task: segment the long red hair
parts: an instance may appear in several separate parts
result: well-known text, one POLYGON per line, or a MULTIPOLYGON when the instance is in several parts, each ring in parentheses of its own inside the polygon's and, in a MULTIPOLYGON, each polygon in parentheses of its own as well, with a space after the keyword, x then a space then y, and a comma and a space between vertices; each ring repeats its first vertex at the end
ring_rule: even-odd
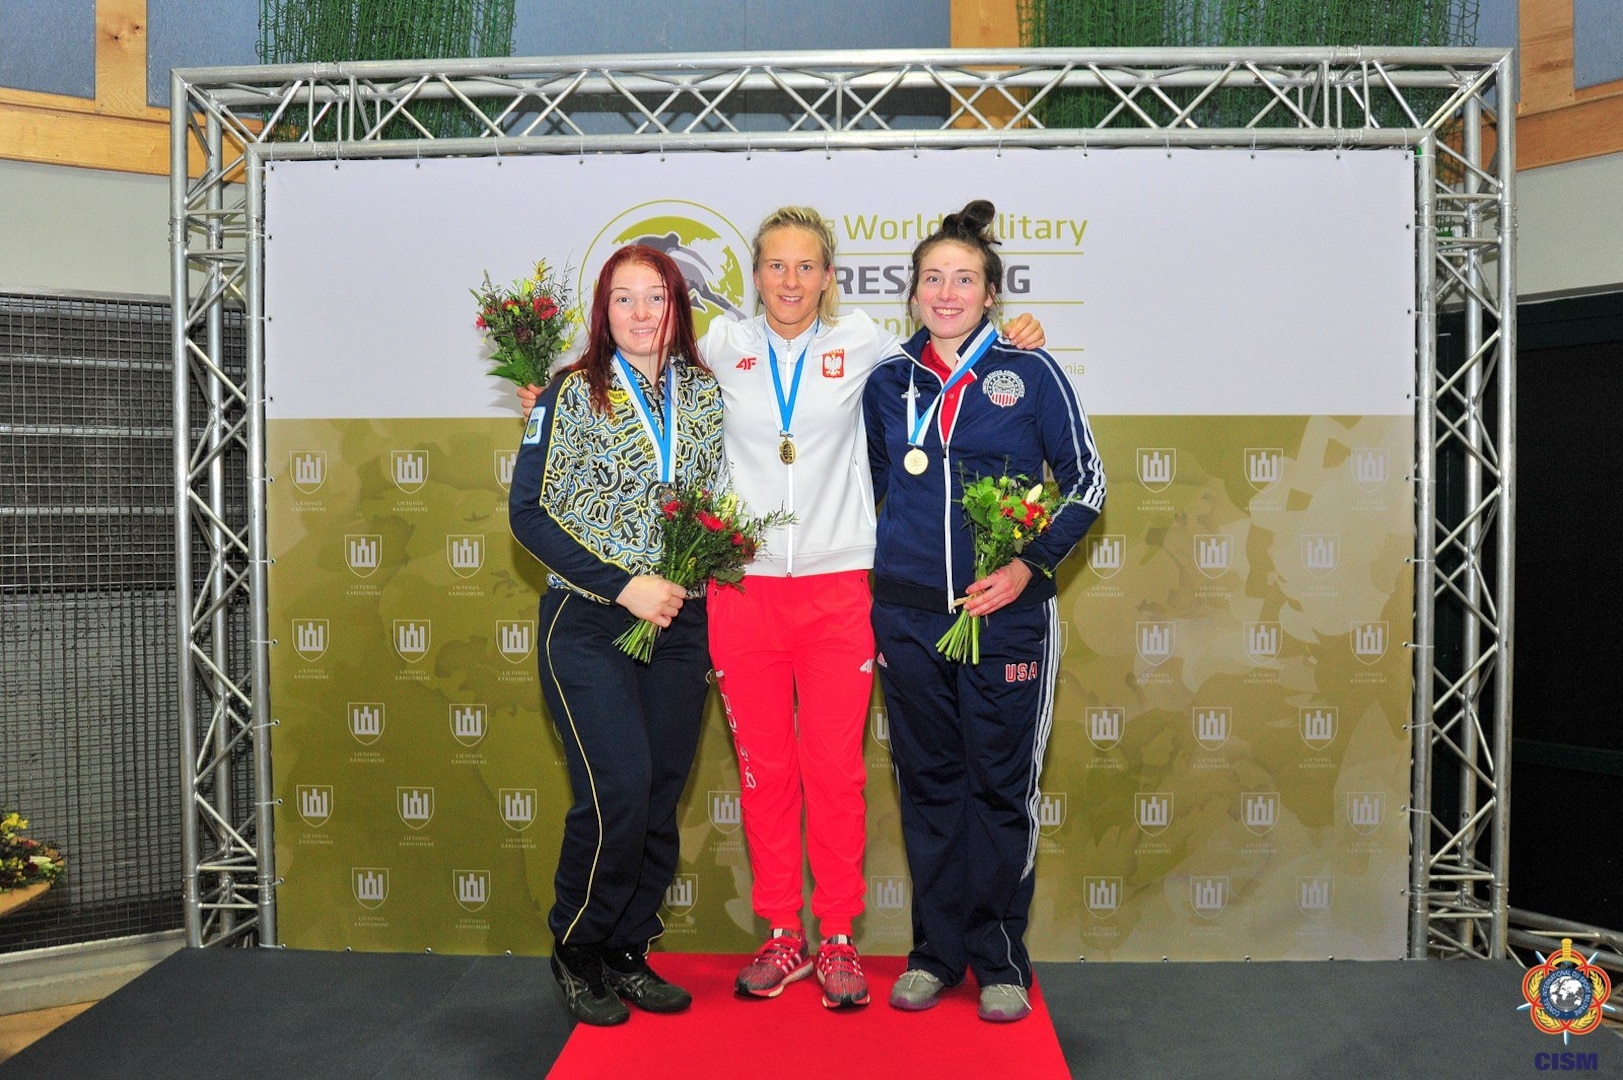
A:
POLYGON ((658 336, 666 342, 666 363, 675 357, 682 357, 702 370, 709 370, 698 353, 688 286, 680 269, 668 254, 647 245, 633 244, 618 249, 605 261, 594 284, 587 342, 581 358, 567 370, 585 372, 593 410, 606 415, 613 411, 607 394, 613 381, 612 367, 616 347, 608 321, 608 297, 615 272, 627 263, 639 263, 653 269, 661 278, 667 297, 658 336))

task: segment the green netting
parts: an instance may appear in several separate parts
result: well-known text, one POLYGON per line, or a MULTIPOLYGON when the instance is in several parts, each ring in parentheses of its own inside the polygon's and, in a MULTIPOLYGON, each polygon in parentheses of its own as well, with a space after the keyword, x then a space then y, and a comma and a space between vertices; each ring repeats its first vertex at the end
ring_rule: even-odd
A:
MULTIPOLYGON (((264 63, 334 63, 348 61, 510 56, 516 0, 260 0, 259 55, 264 63)), ((437 137, 467 136, 480 131, 477 121, 454 102, 428 102, 412 106, 412 115, 437 137)), ((396 120, 386 130, 388 137, 409 138, 415 131, 405 120, 396 120)), ((335 132, 317 129, 316 139, 337 137, 335 132)))
MULTIPOLYGON (((1475 44, 1480 0, 1019 0, 1021 41, 1031 47, 1228 47, 1240 49, 1262 46, 1469 46, 1475 44)), ((1129 126, 1137 122, 1121 113, 1110 116, 1121 100, 1109 90, 1061 91, 1042 103, 1040 116, 1045 125, 1062 127, 1129 126)), ((1273 97, 1266 89, 1216 94, 1191 117, 1202 127, 1246 127, 1273 97)), ((1377 120, 1384 126, 1407 124, 1395 103, 1376 101, 1377 120)), ((1278 108, 1255 120, 1256 126, 1294 126, 1294 116, 1278 108)), ((1411 96, 1413 105, 1441 104, 1441 94, 1411 96)), ((1194 91, 1171 91, 1167 96, 1181 105, 1193 99, 1194 91)))

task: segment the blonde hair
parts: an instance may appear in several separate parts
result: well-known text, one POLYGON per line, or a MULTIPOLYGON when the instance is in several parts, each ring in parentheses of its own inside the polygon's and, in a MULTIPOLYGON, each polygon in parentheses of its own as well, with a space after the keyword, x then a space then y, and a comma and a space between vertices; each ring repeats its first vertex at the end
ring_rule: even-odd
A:
MULTIPOLYGON (((819 212, 812 208, 801 206, 784 206, 772 212, 761 222, 752 244, 752 269, 759 272, 762 244, 768 234, 779 229, 798 228, 811 234, 818 240, 825 269, 832 269, 834 264, 835 241, 832 229, 819 212)), ((831 276, 819 299, 819 315, 826 323, 838 318, 839 290, 837 279, 831 276)))

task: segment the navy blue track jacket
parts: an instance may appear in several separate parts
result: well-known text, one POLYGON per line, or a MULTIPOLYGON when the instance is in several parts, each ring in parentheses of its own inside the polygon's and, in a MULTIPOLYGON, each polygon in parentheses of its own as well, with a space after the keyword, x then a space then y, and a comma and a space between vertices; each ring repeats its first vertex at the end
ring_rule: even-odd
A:
MULTIPOLYGON (((1038 603, 1056 594, 1052 574, 1103 510, 1106 478, 1087 418, 1065 372, 1045 350, 1021 351, 998 339, 964 381, 959 407, 944 450, 940 412, 932 418, 921 444, 930 461, 925 473, 913 476, 903 467, 909 439, 907 396, 916 393, 915 414, 921 417, 943 390, 943 380, 919 359, 930 335, 923 329, 882 362, 869 379, 863 400, 876 499, 884 500, 876 527, 875 596, 878 600, 945 612, 975 579, 972 530, 961 504, 963 485, 983 476, 1019 475, 1041 480, 1047 462, 1063 495, 1079 498, 1056 514, 1050 529, 1020 555, 1037 571, 1017 604, 1038 603)), ((985 319, 959 350, 967 357, 995 328, 985 319)))

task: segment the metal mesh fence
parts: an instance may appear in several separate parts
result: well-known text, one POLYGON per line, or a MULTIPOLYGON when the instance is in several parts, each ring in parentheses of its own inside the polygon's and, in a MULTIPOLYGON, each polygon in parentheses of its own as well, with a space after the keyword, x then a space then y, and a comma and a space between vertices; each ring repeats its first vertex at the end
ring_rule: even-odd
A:
MULTIPOLYGON (((261 0, 259 55, 265 64, 459 57, 504 57, 510 55, 516 0, 261 0)), ((436 137, 473 136, 483 129, 460 106, 448 103, 425 103, 412 113, 423 128, 415 132, 404 118, 390 125, 391 135, 406 139, 429 133, 436 137)), ((323 130, 319 138, 338 138, 336 119, 323 130)))
MULTIPOLYGON (((0 921, 0 952, 146 933, 180 926, 182 878, 176 682, 172 371, 169 306, 165 303, 0 294, 0 748, 0 807, 15 808, 33 823, 28 835, 57 844, 67 859, 67 873, 44 898, 0 921)), ((240 318, 227 318, 236 363, 242 362, 240 318)))
MULTIPOLYGON (((1213 0, 1018 0, 1022 44, 1037 47, 1216 47, 1242 49, 1263 46, 1394 46, 1441 47, 1475 45, 1481 0, 1213 0)), ((1189 120, 1200 127, 1296 126, 1288 109, 1275 108, 1272 94, 1259 90, 1235 90, 1210 97, 1197 107, 1189 120)), ((1122 113, 1117 95, 1104 90, 1066 90, 1049 97, 1038 109, 1044 123, 1052 127, 1135 126, 1132 116, 1122 113)), ((1371 108, 1380 127, 1412 126, 1405 115, 1390 102, 1380 101, 1371 108)), ((1412 104, 1430 110, 1446 99, 1446 93, 1412 94, 1412 104)), ((1166 97, 1181 108, 1194 100, 1194 91, 1172 90, 1166 97)))

